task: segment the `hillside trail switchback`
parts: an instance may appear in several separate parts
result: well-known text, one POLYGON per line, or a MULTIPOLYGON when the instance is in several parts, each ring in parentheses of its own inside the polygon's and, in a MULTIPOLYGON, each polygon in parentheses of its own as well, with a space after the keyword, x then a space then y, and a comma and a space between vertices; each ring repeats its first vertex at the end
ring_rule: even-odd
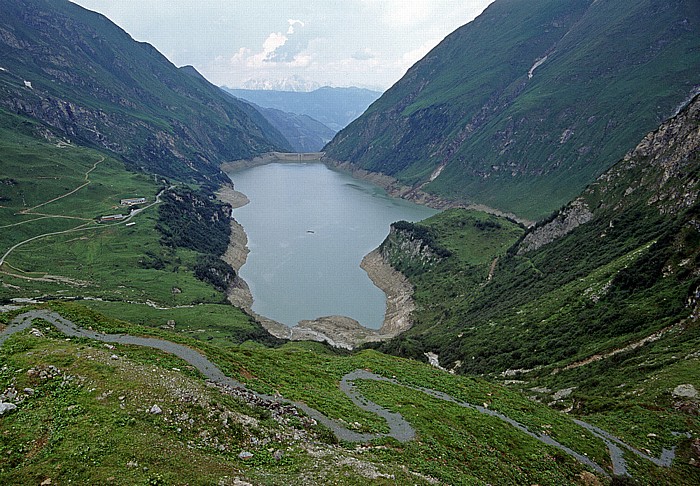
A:
MULTIPOLYGON (((399 413, 390 411, 364 397, 355 385, 355 381, 364 380, 383 382, 422 392, 429 396, 499 419, 542 443, 559 449, 605 477, 610 475, 604 468, 587 457, 560 443, 548 435, 532 432, 524 425, 499 412, 482 406, 470 404, 441 391, 402 383, 395 379, 388 378, 360 369, 348 373, 341 378, 339 386, 355 405, 385 419, 390 429, 390 433, 361 433, 348 429, 335 420, 301 402, 297 402, 280 396, 271 396, 250 390, 246 385, 225 375, 220 368, 200 352, 192 348, 163 339, 117 334, 107 334, 85 329, 54 312, 43 310, 32 310, 19 315, 12 320, 9 326, 0 333, 0 346, 12 335, 32 326, 34 320, 40 319, 50 323, 67 336, 93 339, 102 342, 141 346, 157 349, 176 355, 197 369, 209 380, 217 384, 243 389, 266 401, 290 404, 296 407, 318 422, 331 429, 339 440, 351 442, 368 442, 381 437, 391 437, 402 443, 415 439, 416 431, 399 413)), ((652 457, 626 444, 610 433, 586 422, 574 418, 574 422, 604 442, 608 449, 612 465, 612 473, 616 476, 629 476, 623 449, 660 467, 670 467, 675 457, 675 448, 663 449, 660 458, 652 457)), ((689 433, 678 433, 674 435, 689 437, 689 433)))

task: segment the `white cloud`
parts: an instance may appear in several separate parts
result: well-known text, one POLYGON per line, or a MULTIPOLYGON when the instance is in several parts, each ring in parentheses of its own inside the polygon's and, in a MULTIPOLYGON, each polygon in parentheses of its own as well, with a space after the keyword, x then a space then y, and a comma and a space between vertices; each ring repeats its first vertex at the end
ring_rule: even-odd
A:
POLYGON ((491 0, 329 0, 314 2, 306 0, 238 0, 231 2, 216 0, 148 0, 141 2, 130 0, 71 0, 92 9, 103 12, 138 40, 151 43, 177 65, 191 64, 216 85, 240 86, 248 79, 286 79, 295 76, 317 82, 338 85, 371 85, 388 87, 401 77, 407 69, 452 31, 474 18, 491 0))
POLYGON ((380 14, 376 17, 381 19, 383 23, 395 27, 406 28, 415 26, 428 20, 435 13, 436 0, 360 0, 366 7, 376 14, 380 14))
POLYGON ((303 28, 305 26, 304 22, 303 22, 299 20, 289 19, 288 21, 289 25, 287 33, 288 34, 290 35, 295 33, 295 25, 298 25, 303 28))
POLYGON ((272 54, 279 48, 285 45, 288 39, 286 36, 281 33, 271 33, 268 37, 263 44, 263 52, 266 56, 272 54))

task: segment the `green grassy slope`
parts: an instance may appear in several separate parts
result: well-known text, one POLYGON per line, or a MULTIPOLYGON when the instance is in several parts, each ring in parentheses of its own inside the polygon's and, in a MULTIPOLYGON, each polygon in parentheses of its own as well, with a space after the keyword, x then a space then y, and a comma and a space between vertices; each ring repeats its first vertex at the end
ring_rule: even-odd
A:
MULTIPOLYGON (((4 366, 0 375, 1 390, 32 388, 15 412, 0 418, 5 433, 0 458, 0 478, 7 482, 28 482, 50 478, 58 482, 112 482, 116 484, 139 484, 162 478, 160 484, 232 484, 234 476, 259 484, 358 484, 371 478, 378 484, 427 484, 436 480, 453 484, 482 484, 499 477, 500 484, 557 484, 579 482, 585 469, 570 457, 531 439, 506 423, 394 384, 370 382, 359 383, 365 397, 401 413, 420 433, 416 440, 403 444, 384 438, 366 445, 336 444, 324 429, 288 413, 273 419, 266 407, 245 402, 207 387, 186 363, 163 353, 122 345, 112 349, 85 339, 69 341, 42 325, 43 338, 26 332, 13 337, 1 349, 4 366), (52 365, 62 371, 49 379, 16 370, 50 371, 52 365), (242 450, 252 451, 253 459, 245 462, 236 456, 242 450), (159 416, 147 413, 155 403, 164 411, 159 416), (275 449, 285 453, 281 461, 272 459, 275 449), (438 408, 442 419, 439 425, 433 419, 438 408)), ((473 403, 485 404, 524 423, 530 430, 543 431, 605 465, 608 459, 603 444, 576 426, 564 415, 483 380, 449 375, 417 362, 368 351, 352 356, 338 356, 317 344, 293 343, 276 350, 245 346, 225 349, 203 344, 178 334, 158 330, 157 335, 201 349, 230 375, 245 382, 253 389, 302 401, 359 430, 384 431, 384 422, 356 407, 338 388, 339 377, 355 368, 368 369, 406 384, 429 387, 473 403)), ((74 305, 60 306, 61 313, 81 324, 113 332, 140 334, 149 331, 124 322, 107 319, 74 305)))
MULTIPOLYGON (((678 116, 647 136, 637 148, 590 186, 579 198, 532 229, 495 266, 493 279, 483 286, 486 262, 461 278, 453 255, 444 261, 447 271, 435 271, 429 266, 419 267, 415 281, 419 295, 425 295, 425 305, 417 314, 418 324, 396 342, 408 343, 416 339, 429 349, 436 348, 448 363, 462 359, 464 371, 485 372, 503 371, 507 368, 526 368, 584 356, 600 348, 631 340, 651 333, 690 315, 698 282, 697 180, 698 172, 698 118, 700 99, 696 100, 678 116), (448 279, 472 289, 459 298, 450 297, 448 279), (560 230, 567 221, 578 220, 583 223, 564 234, 560 230), (429 313, 430 308, 442 309, 442 317, 429 313)), ((436 220, 426 220, 426 224, 437 234, 437 242, 454 240, 454 235, 436 220)))
MULTIPOLYGON (((415 258, 415 253, 403 251, 413 236, 394 231, 384 245, 391 262, 408 275, 416 287, 415 327, 379 348, 383 351, 421 359, 425 351, 438 354, 441 365, 460 373, 486 375, 505 382, 538 400, 590 418, 594 422, 611 428, 641 448, 658 448, 664 440, 672 440, 671 428, 698 431, 698 400, 673 395, 674 388, 685 383, 700 388, 698 299, 700 280, 699 194, 700 98, 696 97, 680 114, 646 136, 640 144, 573 201, 519 238, 507 230, 506 221, 492 231, 504 242, 519 240, 507 251, 501 251, 497 264, 490 269, 486 258, 472 268, 461 268, 457 251, 436 263, 415 258), (660 423, 667 423, 665 439, 650 430, 660 423), (485 277, 492 269, 493 279, 485 277)), ((430 234, 435 246, 449 247, 455 241, 455 231, 435 217, 417 225, 412 235, 430 234)), ((457 231, 467 235, 471 244, 458 246, 475 257, 485 255, 474 241, 474 225, 457 231)), ((461 219, 478 219, 479 215, 463 211, 461 219)), ((487 241, 477 233, 476 241, 487 241)))
POLYGON ((106 149, 118 155, 132 167, 179 179, 225 181, 226 177, 217 169, 221 162, 249 157, 271 150, 288 149, 286 141, 256 110, 227 96, 191 69, 178 69, 150 45, 137 42, 103 16, 86 10, 65 0, 55 1, 40 0, 22 1, 9 0, 3 3, 3 13, 0 23, 3 33, 0 39, 0 106, 9 111, 32 117, 64 133, 67 138, 106 149))
POLYGON ((130 220, 131 226, 126 226, 126 220, 116 224, 95 222, 101 215, 128 214, 128 209, 118 205, 121 198, 143 196, 152 204, 163 186, 144 174, 127 171, 123 163, 97 151, 64 142, 32 120, 0 111, 0 164, 4 168, 0 184, 0 258, 16 245, 32 238, 54 232, 70 231, 29 241, 9 253, 0 269, 0 300, 5 301, 16 298, 100 298, 107 302, 92 302, 113 315, 133 315, 137 322, 157 327, 173 319, 180 330, 192 332, 202 339, 214 339, 220 342, 241 342, 252 338, 272 343, 270 336, 247 315, 226 303, 223 292, 196 278, 193 273, 202 252, 180 247, 166 247, 161 242, 162 235, 157 229, 160 205, 151 206, 130 220), (152 264, 156 259, 162 266, 152 264))
MULTIPOLYGON (((303 402, 357 431, 386 432, 385 421, 356 407, 338 387, 342 375, 360 368, 397 380, 398 384, 360 380, 357 385, 366 398, 401 414, 417 430, 417 438, 405 443, 380 438, 363 445, 336 442, 328 430, 286 410, 273 413, 262 403, 229 396, 215 387, 205 387, 201 377, 185 362, 161 352, 122 344, 108 350, 103 344, 86 339, 66 340, 49 326, 35 323, 45 336, 39 338, 26 331, 12 337, 1 349, 0 391, 17 390, 22 397, 17 410, 0 418, 0 426, 5 430, 0 459, 0 477, 6 482, 66 481, 129 484, 213 484, 233 484, 234 477, 258 484, 358 484, 370 480, 374 484, 433 484, 438 481, 450 484, 599 484, 592 474, 562 451, 543 445, 502 421, 405 387, 426 387, 507 415, 534 432, 543 433, 609 469, 609 458, 604 443, 575 424, 569 416, 501 386, 479 378, 452 375, 413 360, 406 360, 371 351, 338 354, 318 343, 290 343, 273 350, 249 343, 225 348, 197 341, 182 333, 145 328, 99 315, 73 303, 51 306, 80 325, 107 332, 157 336, 201 350, 230 376, 261 393, 276 393, 303 402), (237 458, 242 449, 254 453, 250 461, 237 458), (147 412, 156 403, 164 412, 155 416, 147 412), (281 461, 273 458, 275 450, 283 453, 281 461), (39 377, 41 371, 47 371, 51 377, 39 377)), ((663 447, 681 446, 672 468, 662 468, 631 454, 625 454, 630 473, 639 484, 693 484, 694 470, 689 464, 688 441, 671 434, 698 426, 685 421, 683 413, 668 413, 662 418, 650 410, 632 408, 612 414, 590 415, 600 426, 613 430, 635 447, 646 449, 656 458, 663 447)), ((0 327, 13 316, 0 313, 0 327)), ((654 388, 661 391, 667 385, 659 383, 654 388)))
POLYGON ((566 203, 646 133, 668 117, 698 84, 700 15, 693 1, 668 2, 649 0, 629 5, 618 2, 501 0, 493 3, 481 16, 453 33, 416 65, 357 120, 335 137, 325 150, 330 158, 351 162, 361 168, 394 176, 407 185, 424 184, 439 166, 446 166, 440 175, 422 189, 449 198, 481 203, 535 220, 566 203), (528 76, 537 60, 546 60, 528 76))

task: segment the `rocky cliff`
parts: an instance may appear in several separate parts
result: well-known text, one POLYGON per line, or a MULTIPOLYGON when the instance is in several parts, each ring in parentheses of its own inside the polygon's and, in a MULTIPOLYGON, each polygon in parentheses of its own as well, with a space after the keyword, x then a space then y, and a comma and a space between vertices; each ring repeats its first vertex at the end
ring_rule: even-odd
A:
POLYGON ((382 259, 407 275, 415 271, 423 271, 428 267, 449 256, 450 251, 442 247, 436 242, 435 233, 423 226, 402 221, 391 224, 390 233, 379 248, 382 259))
POLYGON ((673 215, 689 209, 698 202, 698 176, 696 168, 700 143, 700 131, 699 127, 700 95, 694 97, 680 113, 650 133, 616 165, 602 175, 577 198, 544 222, 530 230, 519 245, 518 254, 524 254, 537 249, 566 235, 582 224, 586 224, 597 215, 610 219, 611 213, 620 213, 641 200, 658 211, 660 215, 673 215))

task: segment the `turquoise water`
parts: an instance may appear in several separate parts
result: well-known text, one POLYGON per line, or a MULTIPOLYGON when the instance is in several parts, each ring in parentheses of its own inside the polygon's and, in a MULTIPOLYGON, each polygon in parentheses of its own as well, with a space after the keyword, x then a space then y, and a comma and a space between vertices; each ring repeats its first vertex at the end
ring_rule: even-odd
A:
POLYGON ((247 195, 251 202, 245 206, 234 210, 233 216, 246 230, 250 252, 246 264, 240 269, 240 276, 249 284, 254 300, 253 311, 292 327, 302 320, 331 315, 341 315, 353 318, 367 328, 378 329, 381 325, 386 307, 385 294, 375 286, 359 266, 364 255, 377 248, 388 234, 391 223, 398 220, 417 221, 435 214, 435 210, 390 197, 381 188, 329 169, 321 163, 287 163, 265 165, 228 174, 236 189, 247 195))

